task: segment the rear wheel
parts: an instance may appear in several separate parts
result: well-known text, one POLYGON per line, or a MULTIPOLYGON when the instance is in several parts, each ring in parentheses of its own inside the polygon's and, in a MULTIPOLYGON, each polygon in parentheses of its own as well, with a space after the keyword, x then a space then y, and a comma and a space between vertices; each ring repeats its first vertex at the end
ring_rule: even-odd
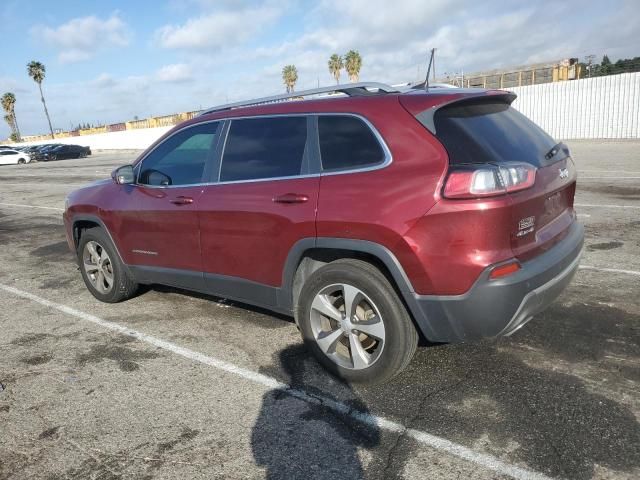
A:
POLYGON ((77 252, 81 273, 86 286, 95 298, 106 303, 116 303, 130 298, 136 293, 138 285, 128 272, 119 258, 111 241, 102 228, 96 227, 87 230, 82 234, 77 252))
POLYGON ((418 340, 418 334, 404 306, 386 277, 374 265, 358 260, 346 259, 329 263, 313 273, 302 288, 296 310, 296 315, 305 343, 321 364, 338 376, 352 382, 367 383, 380 383, 390 379, 406 367, 414 354, 418 340))

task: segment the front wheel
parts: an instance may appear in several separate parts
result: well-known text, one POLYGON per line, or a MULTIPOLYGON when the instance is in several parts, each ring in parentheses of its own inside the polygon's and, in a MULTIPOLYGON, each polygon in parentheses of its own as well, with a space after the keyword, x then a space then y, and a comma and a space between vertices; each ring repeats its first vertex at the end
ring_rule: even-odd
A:
POLYGON ((358 260, 346 259, 329 263, 313 273, 302 288, 296 310, 296 317, 306 344, 322 365, 336 375, 350 382, 363 383, 381 383, 390 379, 406 367, 414 354, 418 341, 418 334, 406 309, 386 277, 374 265, 358 260))
POLYGON ((87 230, 83 233, 77 251, 78 261, 84 282, 90 292, 94 297, 103 302, 110 303, 116 303, 128 299, 135 295, 138 285, 130 275, 121 261, 114 247, 107 234, 99 226, 87 230))
POLYGON ((21 157, 18 161, 18 164, 26 164, 26 160, 22 158, 21 157))

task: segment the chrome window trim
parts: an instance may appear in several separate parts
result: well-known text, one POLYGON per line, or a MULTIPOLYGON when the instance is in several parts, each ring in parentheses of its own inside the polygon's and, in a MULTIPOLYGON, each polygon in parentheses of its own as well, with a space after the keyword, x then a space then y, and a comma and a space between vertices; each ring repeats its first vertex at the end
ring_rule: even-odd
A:
MULTIPOLYGON (((321 172, 321 176, 336 175, 373 171, 386 167, 392 163, 393 157, 391 152, 383 137, 372 123, 368 119, 363 116, 358 114, 344 113, 340 114, 324 112, 316 114, 318 116, 334 116, 338 115, 343 116, 351 116, 362 120, 373 133, 382 148, 384 154, 384 158, 382 162, 378 162, 367 166, 352 169, 346 168, 343 170, 330 170, 321 172)), ((318 140, 320 135, 319 128, 318 129, 318 140)), ((321 151, 320 153, 320 160, 322 160, 321 151)))
MULTIPOLYGON (((382 162, 359 168, 322 172, 312 174, 254 179, 227 181, 223 182, 217 181, 178 185, 157 186, 140 184, 136 182, 134 185, 149 188, 158 188, 163 189, 210 186, 262 182, 301 179, 375 171, 388 167, 393 161, 393 156, 386 142, 375 126, 366 118, 359 114, 347 112, 309 112, 304 113, 262 114, 231 116, 192 124, 175 131, 162 142, 163 143, 176 134, 186 129, 200 125, 211 123, 245 119, 303 116, 349 116, 357 118, 364 122, 374 134, 384 152, 384 158, 382 162)), ((230 126, 226 130, 219 163, 217 179, 219 179, 230 126)), ((136 164, 136 168, 160 145, 159 143, 154 149, 146 153, 136 164)))

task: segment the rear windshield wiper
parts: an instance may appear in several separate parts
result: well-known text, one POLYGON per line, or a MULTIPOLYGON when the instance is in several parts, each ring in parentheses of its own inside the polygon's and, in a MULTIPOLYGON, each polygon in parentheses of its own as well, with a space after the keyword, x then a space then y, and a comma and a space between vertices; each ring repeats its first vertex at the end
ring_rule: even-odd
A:
POLYGON ((545 154, 545 158, 546 160, 550 160, 556 156, 560 151, 564 151, 564 152, 568 157, 569 153, 569 150, 567 146, 562 142, 560 142, 553 147, 545 154))

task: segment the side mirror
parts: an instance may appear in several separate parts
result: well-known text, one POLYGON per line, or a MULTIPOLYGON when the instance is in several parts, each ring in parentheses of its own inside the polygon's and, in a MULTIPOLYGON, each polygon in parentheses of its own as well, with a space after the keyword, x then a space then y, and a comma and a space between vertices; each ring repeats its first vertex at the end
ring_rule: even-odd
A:
POLYGON ((112 172, 112 177, 114 181, 118 184, 130 184, 134 183, 135 179, 134 171, 132 165, 126 165, 118 168, 112 172))

